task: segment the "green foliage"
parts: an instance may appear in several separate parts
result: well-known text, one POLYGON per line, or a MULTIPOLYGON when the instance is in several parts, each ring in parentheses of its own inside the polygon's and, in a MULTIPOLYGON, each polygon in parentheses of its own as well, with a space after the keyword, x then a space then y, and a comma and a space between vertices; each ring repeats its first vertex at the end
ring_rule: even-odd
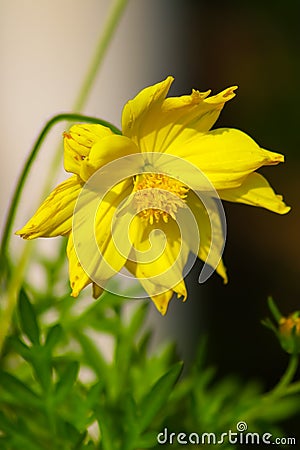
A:
POLYGON ((144 329, 144 322, 147 312, 147 303, 135 302, 129 319, 125 320, 123 307, 126 303, 125 299, 106 293, 101 301, 89 303, 79 312, 68 295, 58 300, 49 291, 47 298, 39 295, 39 303, 33 304, 29 287, 20 291, 17 311, 11 333, 6 342, 1 362, 0 379, 0 448, 4 450, 34 449, 123 449, 152 448, 156 442, 156 430, 163 425, 167 410, 167 400, 181 372, 182 364, 177 362, 173 346, 169 346, 158 354, 152 356, 149 351, 149 331, 144 329), (98 344, 104 336, 109 337, 114 358, 98 344), (44 318, 49 309, 59 319, 46 325, 44 318))
MULTIPOLYGON (((0 448, 4 450, 76 450, 136 450, 162 448, 157 439, 158 434, 167 428, 169 433, 199 433, 214 433, 218 436, 229 430, 235 431, 238 421, 246 421, 249 430, 263 434, 267 431, 277 436, 282 434, 277 424, 299 411, 299 397, 285 395, 285 391, 264 393, 260 385, 253 382, 246 384, 233 377, 215 382, 215 369, 205 365, 205 342, 200 346, 196 360, 187 374, 181 375, 183 363, 177 361, 176 352, 172 344, 151 353, 151 332, 144 326, 149 303, 139 301, 131 302, 131 311, 125 311, 129 301, 106 292, 100 301, 81 300, 85 305, 74 304, 68 295, 57 300, 49 290, 47 297, 40 296, 37 303, 33 304, 28 286, 20 291, 13 327, 4 349, 0 372, 0 448), (50 310, 55 318, 54 322, 45 320, 50 310)), ((176 443, 167 442, 164 448, 176 448, 176 443)), ((223 448, 236 448, 232 444, 228 446, 224 443, 223 448)))

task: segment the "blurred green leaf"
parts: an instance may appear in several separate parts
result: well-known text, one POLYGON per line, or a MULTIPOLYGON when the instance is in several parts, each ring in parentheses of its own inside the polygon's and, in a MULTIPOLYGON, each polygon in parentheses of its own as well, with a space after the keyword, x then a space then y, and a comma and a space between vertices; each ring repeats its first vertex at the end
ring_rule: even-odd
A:
POLYGON ((136 445, 136 448, 143 449, 150 449, 155 448, 155 447, 157 444, 157 432, 149 432, 138 438, 136 445))
POLYGON ((101 414, 101 417, 98 417, 98 421, 101 435, 101 446, 100 448, 104 450, 117 450, 119 449, 119 445, 117 443, 121 437, 116 434, 118 433, 118 429, 113 426, 114 425, 109 422, 109 417, 104 415, 105 414, 101 414))
POLYGON ((52 384, 52 361, 51 354, 47 351, 46 351, 44 347, 32 347, 32 353, 31 362, 34 369, 35 375, 37 379, 42 387, 44 391, 49 392, 51 388, 52 384))
POLYGON ((23 358, 26 360, 30 360, 31 356, 31 348, 30 348, 16 336, 13 336, 8 339, 9 343, 12 347, 16 353, 17 353, 23 358))
POLYGON ((106 376, 105 375, 107 370, 107 364, 99 349, 95 344, 92 339, 85 334, 81 331, 78 331, 75 336, 81 346, 84 353, 84 357, 86 361, 94 370, 97 375, 102 378, 106 376))
POLYGON ((63 330, 61 325, 59 324, 55 324, 57 325, 52 326, 48 331, 44 346, 48 351, 52 352, 53 348, 58 344, 61 339, 63 334, 63 330))
POLYGON ((141 415, 139 420, 139 424, 140 432, 144 431, 151 423, 155 416, 165 403, 180 375, 183 368, 183 362, 178 362, 169 369, 155 384, 150 391, 145 397, 140 405, 140 409, 141 415))
POLYGON ((24 289, 20 290, 18 305, 22 329, 25 335, 28 337, 32 344, 36 345, 40 345, 40 332, 36 316, 35 311, 24 289))
POLYGON ((73 361, 68 363, 57 384, 56 383, 55 392, 55 403, 59 403, 64 400, 64 399, 68 393, 69 393, 77 378, 79 369, 79 364, 77 361, 73 361))
POLYGON ((149 303, 144 302, 134 311, 133 315, 132 315, 128 329, 128 336, 132 339, 134 339, 136 335, 141 328, 144 323, 147 312, 148 311, 149 303))
POLYGON ((42 399, 34 392, 24 383, 20 380, 14 376, 6 372, 0 372, 0 384, 5 391, 9 393, 11 397, 15 402, 19 402, 30 405, 38 407, 42 405, 42 399))

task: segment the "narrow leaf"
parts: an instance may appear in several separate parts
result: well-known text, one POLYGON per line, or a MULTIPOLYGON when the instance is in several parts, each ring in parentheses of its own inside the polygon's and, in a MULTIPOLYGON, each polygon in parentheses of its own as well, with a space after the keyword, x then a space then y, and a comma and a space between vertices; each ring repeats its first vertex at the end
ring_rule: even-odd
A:
POLYGON ((18 302, 21 324, 21 326, 24 333, 35 346, 40 344, 39 332, 39 328, 35 312, 33 307, 29 300, 28 296, 22 288, 19 295, 19 304, 18 302))
POLYGON ((18 338, 18 337, 13 336, 8 339, 9 344, 12 346, 13 350, 21 356, 26 360, 30 360, 31 356, 31 350, 33 350, 29 347, 18 338))
POLYGON ((77 378, 78 373, 79 369, 79 364, 77 361, 73 361, 69 363, 68 364, 56 386, 55 395, 55 402, 58 403, 64 400, 64 399, 68 393, 69 393, 77 378))
POLYGON ((280 319, 281 319, 282 315, 279 310, 272 297, 268 297, 268 305, 270 310, 273 315, 274 319, 279 323, 280 319))
POLYGON ((23 402, 23 403, 35 406, 41 406, 41 400, 36 393, 35 393, 20 380, 12 375, 6 372, 0 372, 0 383, 5 391, 9 392, 10 396, 18 402, 23 402))
POLYGON ((85 359, 88 364, 92 367, 97 375, 102 378, 104 377, 107 371, 107 364, 99 349, 95 344, 88 336, 83 333, 77 332, 75 336, 81 346, 84 353, 85 359))
POLYGON ((144 431, 151 423, 155 416, 163 406, 166 403, 167 399, 171 392, 181 373, 183 366, 183 362, 178 362, 156 382, 148 394, 144 398, 141 405, 141 417, 139 423, 140 428, 140 432, 144 431))
POLYGON ((49 329, 46 339, 45 344, 45 348, 51 352, 56 345, 58 344, 61 339, 63 332, 63 330, 60 324, 57 324, 55 325, 49 329))

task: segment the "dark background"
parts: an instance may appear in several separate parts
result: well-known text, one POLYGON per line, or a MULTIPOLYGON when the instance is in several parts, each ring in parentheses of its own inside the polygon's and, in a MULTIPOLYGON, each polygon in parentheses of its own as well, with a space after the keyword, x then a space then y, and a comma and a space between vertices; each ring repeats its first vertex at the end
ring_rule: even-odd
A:
POLYGON ((299 226, 300 213, 299 196, 299 176, 300 162, 299 155, 300 55, 300 37, 299 28, 300 6, 298 1, 274 2, 203 1, 189 0, 175 2, 173 11, 177 16, 178 27, 173 32, 177 43, 176 52, 185 58, 180 77, 173 89, 171 95, 180 95, 191 92, 191 87, 204 91, 210 88, 216 93, 231 85, 238 85, 237 97, 226 105, 215 127, 227 126, 244 130, 264 148, 283 153, 286 158, 286 163, 260 170, 278 193, 283 194, 286 202, 293 208, 287 215, 281 216, 263 209, 239 204, 224 203, 227 220, 227 240, 224 255, 229 277, 229 284, 224 286, 221 279, 215 274, 203 285, 199 286, 197 281, 202 264, 198 262, 187 278, 190 297, 184 305, 175 299, 171 303, 166 320, 179 343, 180 352, 188 359, 193 356, 199 337, 208 334, 208 358, 210 363, 218 365, 218 377, 234 373, 245 379, 261 379, 266 389, 271 388, 278 380, 286 368, 288 357, 281 349, 273 334, 261 325, 260 321, 270 315, 267 305, 267 297, 272 295, 283 315, 300 309, 299 282, 300 272, 299 251, 300 247, 299 226))

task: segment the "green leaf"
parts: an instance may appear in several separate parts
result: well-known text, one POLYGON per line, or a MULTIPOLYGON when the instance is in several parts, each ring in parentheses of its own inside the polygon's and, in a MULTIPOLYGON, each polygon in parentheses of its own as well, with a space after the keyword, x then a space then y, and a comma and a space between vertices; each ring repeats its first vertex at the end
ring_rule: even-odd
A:
POLYGON ((55 394, 55 402, 58 403, 64 400, 64 399, 68 393, 69 393, 77 378, 79 369, 79 364, 77 361, 73 361, 68 363, 66 368, 62 374, 60 379, 56 385, 55 394))
POLYGON ((5 440, 0 439, 1 450, 13 450, 17 449, 36 450, 41 450, 41 447, 33 442, 32 436, 29 434, 28 430, 20 429, 19 427, 20 423, 14 423, 9 419, 0 411, 0 429, 2 433, 4 432, 7 435, 5 440), (3 442, 9 444, 6 446, 3 445, 3 442))
POLYGON ((157 444, 157 436, 158 432, 150 432, 145 434, 139 438, 136 444, 136 448, 143 449, 154 449, 157 444))
POLYGON ((97 375, 102 378, 105 377, 107 370, 107 364, 104 358, 98 348, 92 340, 88 336, 81 332, 77 332, 74 337, 77 339, 81 346, 84 353, 85 359, 88 364, 92 367, 97 375))
POLYGON ((183 362, 178 362, 169 369, 154 385, 148 394, 144 398, 140 407, 141 415, 139 422, 140 432, 144 431, 151 423, 154 418, 158 412, 163 406, 166 403, 167 399, 171 392, 181 373, 183 366, 183 362))
POLYGON ((57 324, 52 327, 48 331, 44 347, 51 352, 52 352, 53 348, 58 344, 61 339, 63 334, 63 330, 60 324, 57 324))
POLYGON ((22 288, 19 295, 19 300, 18 304, 22 329, 25 335, 28 337, 32 344, 36 345, 40 345, 40 332, 36 316, 35 311, 27 295, 22 288))
POLYGON ((142 303, 133 314, 130 323, 128 330, 129 331, 129 335, 133 340, 137 333, 141 328, 143 326, 148 309, 149 305, 149 303, 142 303))
POLYGON ((10 396, 14 399, 16 403, 20 402, 28 405, 40 407, 42 403, 42 401, 36 393, 35 393, 21 381, 17 378, 10 374, 6 372, 0 372, 0 383, 5 391, 9 392, 10 396))
POLYGON ((120 436, 116 436, 117 430, 113 428, 111 423, 109 423, 109 418, 103 414, 102 414, 98 421, 99 426, 101 435, 101 446, 100 448, 104 450, 115 450, 119 448, 116 444, 115 440, 119 440, 120 436), (113 439, 111 438, 114 437, 113 439))
POLYGON ((281 319, 282 315, 274 301, 272 297, 268 297, 268 305, 270 310, 273 315, 273 316, 277 323, 279 323, 280 319, 281 319))
POLYGON ((29 347, 24 343, 17 337, 15 336, 11 336, 13 337, 9 337, 8 341, 11 346, 12 346, 13 350, 26 360, 30 360, 31 356, 31 348, 29 347))

